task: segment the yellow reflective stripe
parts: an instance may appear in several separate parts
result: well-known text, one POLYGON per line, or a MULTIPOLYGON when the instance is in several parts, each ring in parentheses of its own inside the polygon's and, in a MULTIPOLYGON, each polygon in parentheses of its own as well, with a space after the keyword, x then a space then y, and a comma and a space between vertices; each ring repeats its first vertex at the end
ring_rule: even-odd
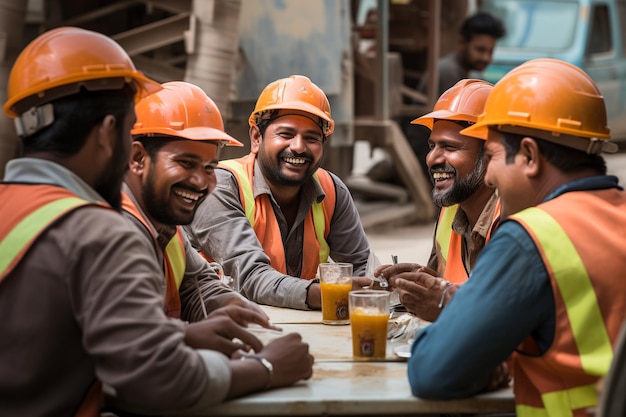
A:
POLYGON ((536 407, 525 405, 518 404, 516 407, 516 417, 549 417, 547 411, 543 408, 536 407))
MULTIPOLYGON (((322 203, 315 202, 312 207, 313 222, 317 240, 320 246, 319 255, 320 263, 326 263, 329 257, 330 249, 328 244, 325 239, 325 218, 323 210, 322 203)), ((312 177, 319 183, 319 179, 316 171, 312 177)))
POLYGON ((521 212, 514 216, 527 220, 527 225, 532 229, 544 252, 552 270, 564 302, 577 347, 579 351, 582 367, 587 374, 601 376, 607 373, 613 357, 613 351, 593 287, 583 263, 573 244, 565 232, 555 219, 542 209, 534 207, 521 212))
POLYGON ((542 399, 545 407, 549 415, 554 416, 559 416, 568 417, 573 416, 573 410, 591 407, 597 405, 597 397, 595 385, 586 385, 564 390, 542 394, 542 399))
POLYGON ((254 219, 255 211, 254 196, 251 184, 245 170, 241 164, 235 160, 226 160, 220 161, 220 165, 226 166, 235 172, 242 192, 244 200, 242 203, 246 217, 251 225, 254 226, 254 219))
POLYGON ((516 405, 516 413, 518 417, 573 417, 573 410, 584 409, 596 406, 598 401, 595 385, 592 384, 543 394, 542 398, 545 408, 535 407, 527 405, 516 405))
POLYGON ((68 197, 53 201, 39 208, 27 216, 9 232, 5 238, 0 243, 0 276, 3 274, 13 261, 32 240, 47 226, 55 219, 69 210, 78 206, 88 204, 85 200, 75 197, 68 197))
POLYGON ((436 240, 439 245, 441 253, 443 259, 447 261, 451 236, 452 234, 452 226, 453 220, 457 212, 458 208, 458 204, 447 207, 442 208, 444 214, 440 217, 436 232, 436 240))
POLYGON ((177 287, 180 288, 184 275, 186 267, 185 253, 182 238, 179 236, 180 230, 177 230, 177 232, 167 245, 165 251, 169 263, 173 272, 177 287))

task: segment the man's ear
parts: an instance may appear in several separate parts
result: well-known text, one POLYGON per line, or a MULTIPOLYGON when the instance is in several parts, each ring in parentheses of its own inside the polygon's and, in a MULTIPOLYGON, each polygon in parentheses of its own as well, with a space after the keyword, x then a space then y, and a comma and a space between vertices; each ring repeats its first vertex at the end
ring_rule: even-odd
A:
POLYGON ((137 141, 133 141, 131 149, 129 166, 132 173, 136 175, 141 175, 145 168, 145 166, 148 162, 149 156, 145 148, 141 142, 137 141))
POLYGON ((107 158, 112 157, 117 141, 118 141, 115 116, 111 115, 106 115, 100 124, 95 128, 96 130, 97 143, 103 156, 107 158))
POLYGON ((249 135, 251 143, 251 153, 256 154, 257 154, 260 147, 261 142, 263 138, 262 137, 260 130, 258 126, 251 126, 249 129, 249 135))
POLYGON ((539 151, 539 147, 535 139, 528 137, 523 137, 520 143, 520 147, 519 154, 524 158, 525 162, 525 171, 528 177, 536 177, 540 172, 543 166, 544 160, 540 152, 539 151))

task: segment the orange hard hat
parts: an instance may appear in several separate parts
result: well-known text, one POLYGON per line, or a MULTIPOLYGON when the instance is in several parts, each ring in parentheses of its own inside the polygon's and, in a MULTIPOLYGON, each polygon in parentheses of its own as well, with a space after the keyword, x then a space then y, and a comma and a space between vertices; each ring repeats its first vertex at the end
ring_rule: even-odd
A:
POLYGON ((330 105, 327 97, 324 92, 307 77, 300 75, 291 75, 290 77, 277 80, 267 85, 261 93, 256 103, 255 108, 249 118, 249 126, 255 126, 258 122, 258 115, 267 110, 291 110, 304 112, 319 117, 322 123, 322 129, 324 136, 329 136, 334 130, 334 121, 331 117, 330 105))
POLYGON ((224 125, 220 111, 212 99, 199 87, 190 83, 179 81, 174 81, 162 84, 163 89, 158 92, 144 98, 135 107, 137 120, 131 132, 132 136, 143 135, 149 136, 162 135, 173 136, 186 139, 208 141, 218 141, 228 146, 243 146, 243 144, 225 132, 224 125))
POLYGON ((99 33, 75 27, 61 27, 44 33, 31 42, 19 55, 11 71, 8 81, 8 99, 4 105, 4 112, 10 117, 14 118, 32 107, 39 106, 57 98, 77 93, 81 87, 91 90, 107 90, 122 89, 124 82, 135 84, 139 98, 159 90, 161 86, 137 70, 125 50, 111 38, 99 33))
POLYGON ((567 62, 549 58, 541 58, 528 61, 513 69, 497 82, 487 100, 484 111, 475 124, 461 131, 462 134, 487 140, 489 127, 505 132, 534 137, 593 154, 603 151, 612 151, 617 145, 606 141, 610 136, 604 99, 595 83, 583 70, 567 62))
POLYGON ((464 79, 459 81, 453 86, 444 92, 435 104, 433 111, 413 120, 410 124, 418 124, 423 125, 432 130, 434 121, 442 119, 444 120, 463 121, 473 123, 477 121, 479 115, 483 112, 486 100, 493 88, 493 84, 486 81, 475 79, 464 79))

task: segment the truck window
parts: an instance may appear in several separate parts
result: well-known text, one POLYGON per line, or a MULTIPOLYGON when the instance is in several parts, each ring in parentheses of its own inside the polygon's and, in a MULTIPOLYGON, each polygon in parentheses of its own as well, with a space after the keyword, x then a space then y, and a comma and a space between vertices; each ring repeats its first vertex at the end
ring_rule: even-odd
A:
POLYGON ((608 7, 605 5, 594 6, 590 33, 588 49, 589 54, 594 54, 611 52, 613 48, 611 34, 612 33, 611 24, 609 17, 608 7))
POLYGON ((498 41, 498 48, 507 49, 521 49, 554 52, 567 49, 572 43, 575 37, 579 6, 577 1, 549 0, 484 0, 481 4, 481 9, 489 12, 502 19, 506 28, 506 34, 504 38, 498 41))

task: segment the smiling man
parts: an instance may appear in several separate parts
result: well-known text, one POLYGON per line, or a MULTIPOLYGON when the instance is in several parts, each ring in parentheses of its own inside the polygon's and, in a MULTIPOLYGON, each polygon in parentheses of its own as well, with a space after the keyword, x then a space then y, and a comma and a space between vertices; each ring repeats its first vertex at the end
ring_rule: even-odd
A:
POLYGON ((589 75, 574 65, 555 59, 533 59, 513 69, 495 85, 477 122, 460 133, 486 141, 485 150, 488 160, 485 183, 497 188, 502 202, 503 220, 479 257, 469 280, 460 289, 436 321, 417 334, 408 365, 409 380, 413 394, 422 398, 439 400, 468 397, 495 386, 493 371, 512 354, 516 416, 593 417, 598 401, 596 384, 609 370, 621 327, 626 317, 626 294, 624 290, 626 209, 626 193, 615 176, 608 175, 602 152, 616 150, 616 144, 608 141, 610 135, 605 100, 589 75))
POLYGON ((193 244, 207 257, 222 263, 225 273, 238 280, 242 294, 258 303, 298 309, 321 308, 320 284, 315 280, 318 264, 331 258, 335 261, 353 263, 355 276, 364 274, 369 253, 369 244, 361 224, 359 215, 347 187, 337 176, 319 167, 323 156, 323 148, 334 128, 329 102, 323 91, 305 76, 293 75, 269 84, 261 93, 249 118, 251 153, 243 158, 221 162, 217 172, 218 184, 215 190, 200 206, 192 224, 185 228, 193 244))
POLYGON ((460 81, 440 96, 432 112, 416 119, 411 123, 423 125, 432 130, 428 141, 430 150, 426 159, 434 186, 432 192, 433 200, 441 209, 434 236, 433 246, 427 269, 418 264, 405 263, 381 268, 375 272, 381 274, 398 290, 401 302, 412 312, 425 320, 434 321, 443 307, 456 291, 459 285, 467 280, 479 253, 483 249, 500 214, 500 204, 494 188, 488 187, 484 181, 487 163, 484 153, 484 141, 461 134, 461 130, 476 122, 493 87, 489 82, 473 79, 466 79, 460 81))
POLYGON ((228 304, 237 304, 261 312, 258 307, 222 283, 213 267, 194 250, 178 225, 190 224, 198 206, 216 186, 215 169, 218 163, 218 151, 221 146, 241 146, 240 142, 225 133, 221 115, 215 103, 197 86, 183 82, 170 82, 163 84, 163 90, 144 99, 136 105, 137 120, 132 131, 133 139, 130 161, 130 168, 125 179, 122 205, 124 212, 154 246, 156 256, 164 271, 163 292, 165 296, 165 312, 170 316, 192 322, 204 319, 207 313, 228 304))
MULTIPOLYGON (((236 305, 219 310, 240 313, 235 317, 216 314, 201 322, 185 324, 163 314, 162 267, 152 254, 155 248, 149 235, 146 239, 120 214, 122 181, 129 165, 129 155, 138 160, 130 132, 136 120, 134 102, 162 91, 162 86, 137 70, 122 46, 103 34, 74 27, 59 27, 39 35, 21 51, 8 77, 5 114, 14 119, 21 144, 20 155, 7 164, 6 175, 0 185, 0 361, 3 370, 0 374, 0 416, 89 416, 112 415, 102 410, 104 393, 113 394, 119 406, 138 415, 197 415, 208 407, 256 391, 286 386, 311 377, 313 358, 299 334, 291 333, 265 344, 243 327, 248 323, 269 324, 264 315, 236 305), (247 346, 255 350, 255 356, 232 354, 247 346)), ((216 145, 206 143, 202 161, 214 161, 216 145)), ((200 190, 211 189, 193 180, 177 180, 200 190)), ((182 124, 174 124, 174 133, 183 134, 182 124)), ((221 138, 216 130, 208 138, 221 138)))

